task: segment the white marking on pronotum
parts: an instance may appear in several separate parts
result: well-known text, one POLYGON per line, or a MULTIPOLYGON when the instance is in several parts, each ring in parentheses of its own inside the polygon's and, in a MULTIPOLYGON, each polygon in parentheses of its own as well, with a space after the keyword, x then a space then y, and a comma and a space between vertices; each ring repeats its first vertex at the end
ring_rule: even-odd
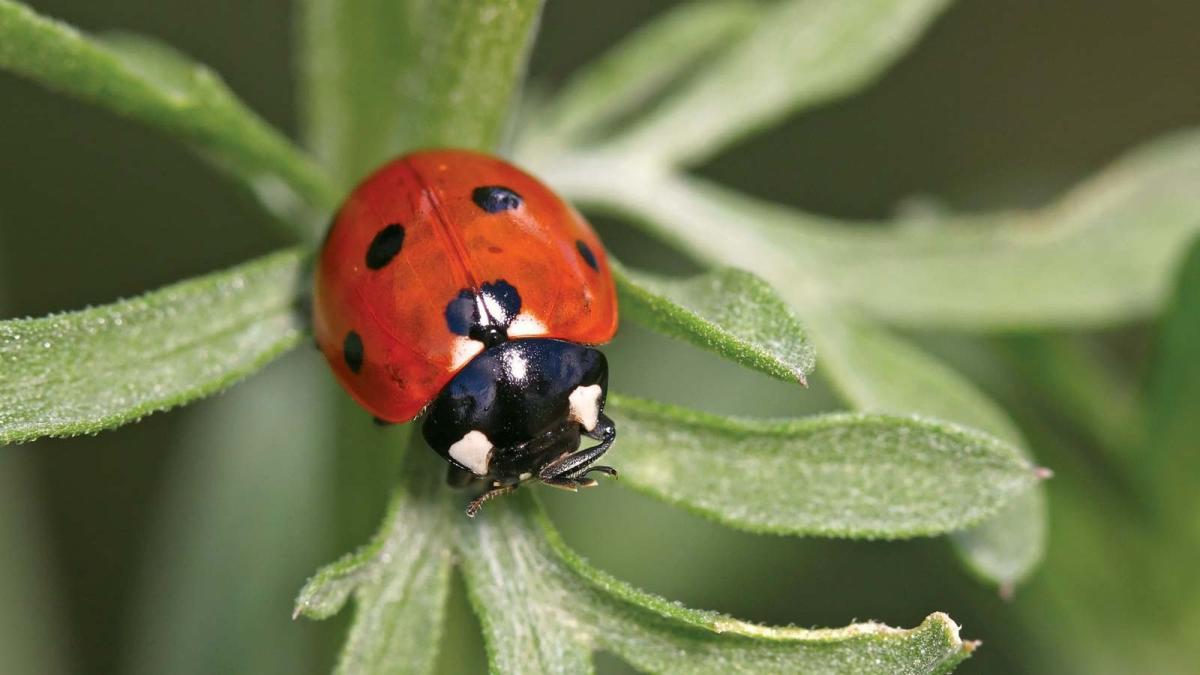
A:
POLYGON ((516 351, 508 351, 505 355, 506 368, 515 380, 520 381, 524 381, 527 375, 528 365, 524 355, 516 351))
POLYGON ((597 426, 600 411, 599 401, 602 390, 599 384, 576 387, 569 396, 569 415, 571 419, 579 423, 589 432, 597 426))
POLYGON ((449 455, 455 460, 476 474, 482 476, 488 473, 491 452, 493 445, 485 434, 477 430, 471 430, 461 439, 450 446, 449 455))
POLYGON ((456 339, 451 357, 452 363, 451 369, 456 371, 464 366, 479 353, 483 351, 484 347, 482 342, 464 337, 457 337, 456 339))
POLYGON ((526 312, 522 312, 515 317, 508 327, 506 332, 509 338, 540 336, 546 335, 548 331, 546 326, 538 319, 531 314, 526 312))

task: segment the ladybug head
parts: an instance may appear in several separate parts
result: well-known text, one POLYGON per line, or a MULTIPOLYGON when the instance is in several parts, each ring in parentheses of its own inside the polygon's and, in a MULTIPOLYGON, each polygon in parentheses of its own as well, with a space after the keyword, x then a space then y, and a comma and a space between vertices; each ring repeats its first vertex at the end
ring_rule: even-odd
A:
POLYGON ((458 468, 501 485, 511 485, 533 478, 561 487, 576 487, 595 483, 584 476, 590 470, 612 473, 607 467, 592 467, 592 463, 609 448, 615 436, 615 427, 603 411, 607 387, 607 362, 601 351, 571 342, 549 339, 524 339, 501 342, 488 348, 466 365, 432 402, 423 425, 423 435, 432 448, 458 468), (579 450, 583 435, 600 441, 599 445, 579 450))

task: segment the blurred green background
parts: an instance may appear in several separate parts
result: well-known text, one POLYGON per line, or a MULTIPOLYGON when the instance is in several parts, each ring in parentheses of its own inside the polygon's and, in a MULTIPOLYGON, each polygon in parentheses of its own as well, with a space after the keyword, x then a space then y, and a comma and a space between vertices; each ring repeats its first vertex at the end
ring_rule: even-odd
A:
MULTIPOLYGON (((99 436, 0 448, 0 672, 56 669, 61 672, 327 672, 346 617, 322 624, 290 620, 291 600, 309 572, 367 537, 382 513, 382 494, 364 485, 360 520, 333 528, 325 507, 340 480, 322 440, 332 431, 288 415, 288 400, 271 394, 339 397, 315 352, 301 349, 226 395, 99 436), (212 424, 232 419, 254 428, 251 436, 212 424)), ((711 161, 701 172, 754 194, 812 211, 850 218, 886 216, 916 197, 967 210, 1041 204, 1135 144, 1200 121, 1200 3, 1174 1, 1058 0, 1011 2, 961 0, 885 78, 862 93, 793 120, 711 161)), ((1100 483, 1119 499, 1124 479, 1099 468, 1091 438, 1039 406, 1031 384, 1008 371, 1012 342, 957 336, 920 336, 925 343, 960 365, 1014 412, 1040 461, 1059 473, 1050 484, 1051 519, 1048 562, 1008 603, 966 575, 942 540, 869 544, 756 536, 724 529, 614 486, 575 495, 544 495, 567 541, 608 572, 685 604, 770 623, 835 626, 866 618, 909 627, 933 610, 947 611, 985 645, 961 673, 1089 672, 1076 657, 1093 646, 1046 627, 1082 611, 1054 575, 1085 574, 1113 563, 1070 537, 1078 522, 1122 504, 1081 504, 1079 495, 1100 483)), ((277 246, 252 199, 180 146, 152 131, 0 73, 0 317, 36 315, 110 301, 244 260, 277 246)), ((216 69, 267 120, 292 133, 297 127, 290 50, 293 9, 287 1, 43 0, 32 7, 91 31, 126 29, 158 37, 216 69)), ((836 406, 821 384, 800 392, 627 324, 610 350, 614 388, 700 408, 752 415, 798 415, 836 406)), ((548 88, 670 2, 549 0, 532 62, 531 87, 548 88)), ((1138 383, 1147 359, 1149 326, 1133 326, 1091 337, 1121 381, 1138 383)), ((458 587, 442 661, 445 672, 475 672, 484 668, 476 627, 458 587)), ((687 264, 619 223, 597 222, 608 245, 630 264, 684 270, 687 264)), ((601 655, 600 671, 619 672, 621 663, 601 655)), ((354 433, 375 433, 364 413, 354 433)))

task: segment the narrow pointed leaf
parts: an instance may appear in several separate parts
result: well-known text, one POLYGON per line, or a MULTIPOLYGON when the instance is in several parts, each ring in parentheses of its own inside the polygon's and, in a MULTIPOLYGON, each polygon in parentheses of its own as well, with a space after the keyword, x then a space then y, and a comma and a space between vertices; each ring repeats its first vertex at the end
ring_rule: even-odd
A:
POLYGON ((872 236, 830 238, 821 253, 828 263, 822 271, 834 302, 854 305, 889 322, 925 327, 940 326, 978 330, 1026 327, 1097 326, 1152 316, 1169 296, 1173 275, 1190 241, 1200 230, 1200 192, 1193 188, 1200 183, 1200 130, 1171 134, 1139 147, 1043 209, 1001 217, 981 228, 951 217, 928 228, 880 230, 872 236))
MULTIPOLYGON (((300 200, 319 209, 328 209, 340 197, 321 171, 283 136, 242 104, 214 72, 149 39, 126 36, 107 42, 90 37, 63 23, 42 16, 12 0, 0 0, 0 68, 147 124, 186 141, 236 175, 278 212, 291 216, 301 214, 300 200)), ((289 231, 293 237, 300 233, 298 229, 289 231)))
MULTIPOLYGON (((716 265, 744 266, 763 276, 800 312, 822 362, 822 371, 850 404, 859 410, 900 414, 917 413, 979 429, 1020 446, 1024 443, 1005 414, 956 372, 883 329, 832 310, 840 281, 832 275, 827 255, 831 241, 867 239, 866 235, 840 233, 814 218, 795 217, 789 210, 768 206, 699 181, 676 177, 634 163, 619 171, 620 161, 615 157, 577 155, 548 162, 544 167, 554 184, 580 202, 633 220, 701 261, 716 265)), ((979 530, 956 541, 968 564, 984 578, 1009 585, 1026 576, 1042 558, 1046 525, 1043 491, 1034 487, 1005 510, 1015 522, 979 525, 979 530)), ((877 279, 876 287, 886 286, 896 279, 877 279)), ((1008 298, 1007 303, 1021 303, 1026 296, 1008 298)))
MULTIPOLYGON (((850 404, 862 410, 917 413, 952 421, 991 433, 1019 448, 1024 446, 1020 435, 1005 413, 961 375, 906 341, 864 320, 840 313, 828 312, 810 317, 813 338, 823 355, 823 373, 850 404)), ((1039 564, 1044 552, 1046 529, 1045 495, 1042 487, 1037 486, 1016 496, 1000 512, 969 530, 953 534, 952 541, 966 564, 980 577, 1009 589, 1027 576, 1039 564)))
POLYGON ((614 121, 642 106, 703 59, 734 41, 754 25, 762 9, 758 3, 740 0, 699 0, 682 4, 672 8, 626 37, 608 52, 579 71, 536 118, 527 122, 527 140, 534 144, 566 145, 589 141, 605 132, 614 121))
POLYGON ((1170 134, 1133 151, 1048 206, 1033 211, 971 216, 945 216, 921 226, 855 226, 763 202, 701 180, 674 175, 643 164, 639 153, 618 154, 614 149, 536 159, 535 168, 564 194, 581 205, 625 216, 701 262, 750 269, 770 283, 796 308, 854 307, 866 314, 899 325, 977 330, 1094 326, 1125 322, 1155 314, 1168 295, 1172 278, 1190 240, 1200 231, 1200 192, 1191 188, 1200 182, 1200 130, 1170 134))
MULTIPOLYGON (((450 580, 451 560, 448 537, 451 515, 447 495, 431 453, 419 447, 409 447, 402 471, 403 481, 395 491, 384 526, 369 545, 321 569, 303 588, 296 602, 295 614, 321 619, 338 612, 352 593, 356 601, 355 619, 340 656, 337 672, 349 674, 430 673, 436 660, 450 580)), ((453 515, 465 519, 460 512, 453 515)))
POLYGON ((746 366, 780 379, 805 384, 807 375, 814 367, 815 353, 795 315, 768 284, 752 274, 730 267, 683 280, 669 280, 617 267, 616 272, 622 315, 667 335, 690 342, 746 366))
POLYGON ((750 624, 713 612, 695 611, 638 590, 591 567, 565 546, 534 501, 525 495, 494 502, 473 522, 462 519, 457 524, 459 550, 471 600, 482 619, 493 673, 560 673, 591 672, 590 654, 596 649, 613 652, 641 671, 659 673, 752 673, 775 672, 832 673, 946 673, 968 656, 975 645, 961 641, 957 627, 945 614, 933 614, 915 629, 901 630, 874 623, 855 624, 845 628, 808 630, 750 624))
POLYGON ((71 436, 111 428, 218 391, 267 363, 301 340, 304 319, 296 305, 301 279, 301 253, 288 249, 227 270, 179 283, 140 297, 90 309, 35 319, 15 319, 0 322, 0 443, 28 441, 43 436, 71 436))
POLYGON ((622 482, 726 524, 755 531, 844 537, 893 538, 938 534, 972 525, 997 510, 1037 482, 1034 469, 1017 448, 980 433, 928 419, 884 415, 834 414, 775 421, 728 418, 631 398, 613 396, 608 408, 623 436, 618 450, 622 482))
POLYGON ((698 163, 729 144, 799 109, 847 95, 869 83, 903 55, 948 4, 948 0, 784 0, 762 15, 759 24, 689 84, 614 143, 652 161, 698 163))
POLYGON ((501 139, 511 102, 523 78, 530 43, 541 11, 542 0, 426 0, 399 2, 391 0, 305 0, 303 4, 299 56, 308 141, 338 176, 352 182, 391 156, 420 147, 450 146, 494 151, 501 139))

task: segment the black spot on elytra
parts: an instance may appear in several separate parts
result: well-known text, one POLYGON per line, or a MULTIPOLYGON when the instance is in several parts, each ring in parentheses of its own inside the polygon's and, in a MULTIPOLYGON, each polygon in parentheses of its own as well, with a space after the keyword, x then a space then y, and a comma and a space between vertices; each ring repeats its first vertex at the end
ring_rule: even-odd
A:
POLYGON ((363 364, 364 354, 363 344, 360 336, 354 331, 349 331, 346 336, 343 343, 343 357, 348 367, 352 372, 357 373, 360 371, 363 364))
POLYGON ((581 240, 577 240, 576 247, 580 255, 587 264, 594 270, 598 271, 598 263, 591 249, 581 240))
POLYGON ((485 296, 491 298, 503 311, 505 317, 494 317, 507 326, 520 312, 522 301, 517 289, 501 278, 493 282, 485 282, 482 286, 481 293, 485 296))
POLYGON ((471 327, 479 321, 479 316, 474 292, 468 289, 462 289, 455 298, 448 303, 445 310, 445 317, 449 330, 456 335, 467 336, 470 332, 471 327))
POLYGON ((373 270, 377 270, 387 265, 401 250, 405 236, 405 229, 399 224, 390 224, 379 231, 373 239, 367 251, 365 260, 367 267, 373 270))
POLYGON ((470 289, 462 289, 447 305, 444 313, 448 328, 452 333, 482 342, 487 346, 491 346, 507 339, 506 329, 520 312, 522 302, 518 290, 502 278, 491 282, 482 283, 478 296, 483 298, 483 308, 487 315, 481 315, 476 292, 470 289))
POLYGON ((496 213, 508 210, 519 208, 523 201, 521 196, 511 189, 501 186, 482 186, 474 189, 472 193, 472 199, 480 208, 489 213, 496 213))

